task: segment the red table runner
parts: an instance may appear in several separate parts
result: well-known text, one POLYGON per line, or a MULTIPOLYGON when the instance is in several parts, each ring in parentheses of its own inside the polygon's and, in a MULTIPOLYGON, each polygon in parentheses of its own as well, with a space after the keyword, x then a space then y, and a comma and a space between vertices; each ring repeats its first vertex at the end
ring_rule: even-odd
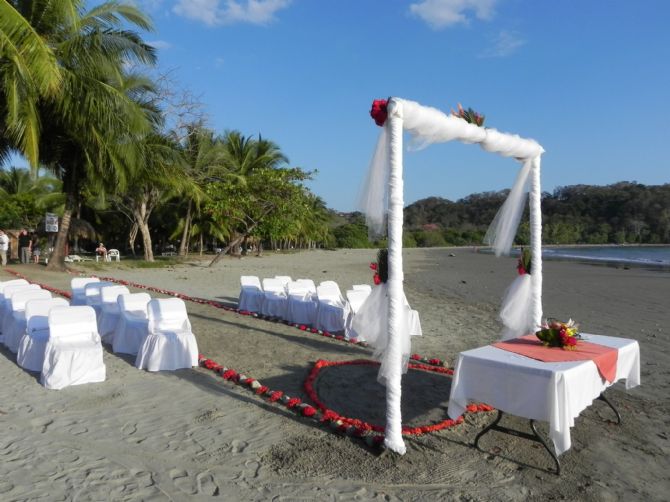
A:
POLYGON ((579 341, 574 350, 565 350, 561 348, 544 346, 540 340, 534 335, 527 335, 507 341, 494 343, 492 346, 544 362, 560 362, 586 360, 591 360, 595 363, 600 374, 607 382, 613 382, 616 376, 618 349, 583 341, 579 341))

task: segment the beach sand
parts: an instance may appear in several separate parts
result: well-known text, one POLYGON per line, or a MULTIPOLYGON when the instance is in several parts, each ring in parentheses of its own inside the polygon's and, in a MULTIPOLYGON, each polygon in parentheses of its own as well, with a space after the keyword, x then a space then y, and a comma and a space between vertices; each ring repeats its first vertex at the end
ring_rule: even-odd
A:
MULTIPOLYGON (((481 439, 482 452, 472 447, 473 436, 495 417, 493 413, 466 414, 463 424, 439 432, 406 438, 407 455, 381 455, 358 440, 338 435, 202 368, 154 373, 134 369, 134 358, 104 352, 107 381, 50 392, 39 385, 38 376, 22 370, 5 348, 0 356, 0 500, 482 500, 667 500, 670 485, 669 334, 670 273, 563 262, 544 262, 544 315, 578 320, 584 332, 634 338, 641 344, 642 385, 627 392, 620 382, 607 391, 623 416, 623 424, 614 426, 610 409, 598 401, 581 414, 572 430, 572 448, 561 457, 563 474, 559 477, 547 471, 554 463, 539 444, 494 432, 481 439)), ((413 352, 446 360, 451 368, 459 352, 496 341, 500 327, 496 314, 503 291, 515 276, 515 260, 461 249, 405 249, 405 291, 410 304, 420 312, 424 337, 413 339, 413 352)), ((258 380, 263 384, 307 400, 302 385, 316 359, 341 361, 371 357, 371 350, 208 306, 186 302, 201 354, 258 380)), ((262 257, 227 258, 210 269, 203 260, 163 269, 124 268, 124 262, 74 267, 80 271, 118 278, 236 305, 240 275, 273 276, 277 274, 337 281, 343 290, 356 283, 372 283, 368 264, 375 259, 375 250, 318 251, 291 254, 269 253, 262 257)), ((324 371, 317 388, 321 400, 344 415, 383 424, 385 390, 376 383, 376 367, 341 366, 324 371)), ((403 380, 405 424, 419 425, 445 419, 451 377, 412 371, 403 380)), ((11 266, 32 280, 69 291, 70 275, 50 272, 37 265, 11 266)), ((508 417, 508 424, 525 430, 528 421, 508 417)), ((0 271, 0 281, 13 278, 0 271)))

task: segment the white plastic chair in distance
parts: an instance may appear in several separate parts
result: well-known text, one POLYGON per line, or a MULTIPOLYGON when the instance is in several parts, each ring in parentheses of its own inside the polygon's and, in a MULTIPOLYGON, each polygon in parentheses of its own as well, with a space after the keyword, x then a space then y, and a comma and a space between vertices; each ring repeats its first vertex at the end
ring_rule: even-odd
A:
POLYGON ((32 371, 41 371, 43 366, 46 345, 49 335, 48 316, 51 309, 55 307, 69 306, 68 300, 61 298, 49 298, 51 299, 29 300, 26 304, 25 310, 26 326, 26 331, 20 339, 17 355, 17 361, 18 365, 25 369, 32 371))
POLYGON ((102 288, 115 285, 114 283, 105 281, 96 282, 85 284, 85 304, 92 307, 96 311, 96 316, 100 315, 102 308, 102 301, 101 292, 102 288))
POLYGON ((287 297, 283 280, 275 278, 265 278, 262 282, 264 292, 264 296, 262 308, 262 314, 266 316, 274 317, 282 319, 286 319, 287 297))
POLYGON ((111 261, 110 262, 114 260, 118 262, 120 261, 120 253, 118 249, 109 249, 107 255, 107 261, 111 261))
POLYGON ((119 311, 119 306, 117 300, 118 296, 131 293, 127 287, 119 285, 101 287, 101 310, 98 319, 98 331, 104 343, 112 343, 115 329, 120 316, 119 311))
POLYGON ((89 306, 68 306, 66 307, 55 307, 50 310, 48 317, 49 337, 46 344, 44 359, 40 381, 44 387, 51 389, 61 389, 71 385, 100 382, 104 381, 106 376, 106 368, 103 361, 103 350, 100 337, 97 331, 97 324, 95 310, 89 306))
POLYGON ((311 326, 315 325, 318 304, 316 300, 316 294, 311 289, 310 285, 304 282, 297 281, 293 282, 289 282, 287 286, 288 299, 287 302, 287 320, 293 323, 302 324, 311 326))
POLYGON ((82 305, 86 305, 85 287, 87 284, 100 282, 100 279, 95 277, 79 277, 71 279, 71 288, 72 292, 71 303, 72 306, 82 305))
POLYGON ((25 310, 27 301, 33 300, 49 299, 53 297, 49 291, 42 289, 30 289, 18 291, 10 297, 10 307, 11 311, 6 314, 3 320, 2 332, 4 336, 4 344, 11 352, 16 353, 18 349, 21 338, 26 330, 26 323, 25 310))
POLYGON ((148 333, 138 351, 135 364, 137 368, 150 371, 173 370, 184 368, 190 368, 198 365, 198 351, 196 339, 191 330, 191 326, 184 301, 177 298, 170 298, 166 299, 153 299, 148 304, 148 333))
POLYGON ((361 338, 352 327, 353 319, 358 311, 364 303, 366 299, 370 296, 371 292, 364 289, 354 289, 350 290, 347 290, 346 295, 349 306, 349 314, 345 326, 345 336, 349 339, 361 339, 361 338))
POLYGON ((4 320, 7 315, 11 315, 11 304, 10 302, 12 295, 19 291, 30 290, 38 290, 43 288, 36 284, 14 284, 16 285, 5 286, 0 304, 0 332, 4 324, 4 320))
POLYGON ((317 312, 316 327, 321 330, 333 333, 340 332, 344 332, 349 310, 348 303, 343 299, 337 284, 328 283, 326 284, 322 283, 317 287, 318 307, 317 312))
POLYGON ((117 299, 119 311, 119 319, 116 325, 113 337, 112 346, 114 353, 122 353, 136 355, 140 347, 148 333, 148 320, 147 305, 151 301, 151 297, 148 293, 120 294, 117 299))
POLYGON ((264 295, 260 280, 257 276, 241 276, 240 279, 241 288, 239 296, 238 306, 239 310, 244 311, 261 313, 264 295))

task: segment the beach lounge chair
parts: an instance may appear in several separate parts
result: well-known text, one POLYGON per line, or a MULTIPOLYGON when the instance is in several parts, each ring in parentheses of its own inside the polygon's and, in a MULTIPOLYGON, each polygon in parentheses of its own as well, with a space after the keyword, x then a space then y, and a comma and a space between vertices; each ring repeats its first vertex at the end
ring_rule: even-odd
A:
POLYGON ((315 325, 317 310, 316 292, 312 284, 305 282, 296 281, 288 283, 287 288, 288 299, 287 300, 287 320, 293 323, 310 326, 315 325))
POLYGON ((264 296, 262 308, 262 314, 266 316, 278 318, 282 319, 286 319, 287 300, 287 296, 283 280, 275 278, 265 278, 262 282, 264 292, 264 296))
POLYGON ((50 309, 48 317, 49 337, 46 344, 44 359, 40 381, 44 387, 51 389, 60 389, 70 386, 104 381, 106 376, 106 368, 103 361, 103 350, 100 337, 97 331, 97 324, 95 310, 89 306, 65 306, 50 309))
POLYGON ((349 339, 361 339, 361 338, 352 327, 354 317, 371 293, 371 287, 370 290, 358 289, 347 290, 346 295, 349 306, 349 314, 346 321, 345 336, 349 339))
POLYGON ((238 307, 240 311, 256 312, 260 313, 261 312, 264 295, 260 280, 257 276, 241 276, 240 278, 241 288, 239 296, 238 307))
POLYGON ((25 312, 26 324, 26 331, 21 338, 17 354, 17 364, 23 368, 32 371, 40 371, 42 370, 46 345, 49 335, 48 316, 51 309, 55 307, 69 306, 68 300, 61 298, 49 298, 51 299, 29 300, 26 304, 25 312))
POLYGON ((317 288, 318 306, 317 312, 316 327, 318 329, 332 333, 345 331, 345 326, 349 311, 349 307, 347 302, 342 297, 339 287, 336 283, 330 281, 325 283, 321 283, 317 288))
POLYGON ((101 310, 98 319, 98 330, 103 342, 112 344, 115 329, 120 316, 119 306, 117 300, 119 295, 128 294, 130 293, 127 287, 119 285, 101 287, 101 310))
POLYGON ((100 282, 100 279, 95 277, 79 277, 71 279, 71 291, 72 289, 71 305, 75 306, 80 305, 86 305, 85 287, 87 284, 100 282))
POLYGON ((153 299, 148 304, 148 333, 138 351, 135 364, 137 368, 150 371, 173 370, 184 368, 190 368, 198 365, 198 351, 196 339, 191 330, 191 326, 184 301, 177 298, 170 298, 166 299, 153 299))
POLYGON ((120 294, 117 299, 119 311, 119 319, 116 325, 113 337, 112 346, 114 353, 124 353, 133 355, 137 354, 140 347, 148 333, 148 317, 147 308, 148 304, 151 300, 151 296, 148 293, 120 294))
POLYGON ((19 291, 13 294, 10 300, 10 310, 5 316, 3 320, 2 331, 4 337, 3 341, 5 345, 11 352, 16 353, 21 339, 26 329, 26 319, 25 314, 26 302, 30 300, 50 299, 52 296, 49 291, 42 289, 29 289, 19 291))

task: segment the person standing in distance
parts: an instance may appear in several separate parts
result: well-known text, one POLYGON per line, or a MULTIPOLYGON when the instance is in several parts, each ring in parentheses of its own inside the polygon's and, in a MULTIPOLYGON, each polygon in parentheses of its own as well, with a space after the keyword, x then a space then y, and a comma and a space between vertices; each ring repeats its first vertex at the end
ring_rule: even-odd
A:
POLYGON ((28 234, 26 229, 22 229, 19 234, 18 241, 19 252, 20 262, 23 264, 27 264, 30 262, 31 254, 31 246, 32 242, 30 237, 28 234))
POLYGON ((1 266, 5 266, 7 262, 7 253, 9 246, 9 238, 7 234, 2 230, 0 230, 0 256, 1 266))

